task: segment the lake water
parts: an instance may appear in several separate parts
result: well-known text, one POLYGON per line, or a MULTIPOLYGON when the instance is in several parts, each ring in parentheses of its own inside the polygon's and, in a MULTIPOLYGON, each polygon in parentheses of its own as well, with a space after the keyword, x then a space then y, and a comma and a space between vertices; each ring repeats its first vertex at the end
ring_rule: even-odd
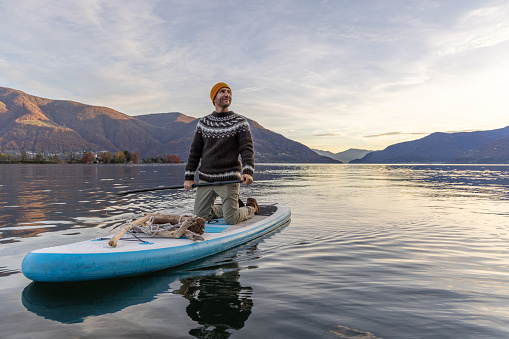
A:
POLYGON ((139 337, 190 338, 509 338, 509 166, 403 165, 258 165, 254 185, 241 187, 241 198, 253 196, 261 203, 280 202, 292 209, 292 222, 270 234, 237 248, 184 266, 138 277, 83 283, 47 284, 31 282, 20 273, 22 259, 30 250, 89 239, 108 234, 111 228, 146 211, 168 211, 183 213, 192 211, 194 193, 182 190, 150 192, 119 198, 109 197, 111 192, 182 184, 183 165, 0 165, 0 326, 2 338, 139 337))

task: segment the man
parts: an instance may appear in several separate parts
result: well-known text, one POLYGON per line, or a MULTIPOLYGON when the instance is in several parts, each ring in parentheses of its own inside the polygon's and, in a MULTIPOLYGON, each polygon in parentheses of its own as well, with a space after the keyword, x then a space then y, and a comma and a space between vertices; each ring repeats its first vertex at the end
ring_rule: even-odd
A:
MULTIPOLYGON (((254 166, 254 151, 252 138, 248 122, 244 117, 229 110, 232 98, 231 88, 223 82, 214 85, 210 93, 210 97, 215 108, 214 112, 200 119, 197 125, 185 170, 185 178, 184 187, 191 190, 195 181, 195 175, 199 165, 199 178, 201 182, 209 182, 235 180, 241 179, 247 186, 253 182, 254 166), (240 155, 242 161, 238 160, 240 155)), ((240 183, 217 186, 202 186, 197 188, 194 210, 195 215, 209 220, 215 217, 224 219, 227 224, 236 224, 253 217, 259 208, 255 199, 248 198, 245 206, 240 207, 239 202, 243 205, 239 198, 240 183), (222 205, 213 205, 217 196, 221 197, 222 205)))

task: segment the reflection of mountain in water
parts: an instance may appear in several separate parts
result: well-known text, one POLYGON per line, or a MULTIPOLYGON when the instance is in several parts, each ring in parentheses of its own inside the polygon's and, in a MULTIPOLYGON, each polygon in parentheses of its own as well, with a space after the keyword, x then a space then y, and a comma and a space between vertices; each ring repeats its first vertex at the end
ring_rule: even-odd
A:
MULTIPOLYGON (((132 204, 124 209, 118 205, 118 199, 106 198, 108 193, 114 190, 118 190, 119 183, 136 182, 143 180, 160 182, 156 175, 146 178, 145 171, 149 168, 155 172, 159 167, 106 166, 86 165, 69 166, 65 164, 59 165, 30 164, 0 166, 0 176, 3 185, 0 194, 0 204, 4 207, 0 216, 0 243, 15 242, 20 238, 35 237, 42 233, 62 231, 73 229, 77 226, 82 227, 91 227, 90 224, 80 224, 80 220, 94 219, 114 216, 132 212, 132 204)), ((167 176, 174 176, 184 171, 180 166, 163 167, 171 172, 167 176)), ((153 210, 150 205, 142 211, 153 210)), ((174 183, 181 182, 180 179, 174 183)))
POLYGON ((479 165, 416 165, 412 166, 406 165, 390 165, 386 167, 387 179, 398 182, 402 185, 411 185, 417 187, 423 187, 435 189, 432 194, 439 194, 443 196, 465 195, 466 194, 472 195, 485 194, 486 198, 505 200, 509 197, 509 195, 506 189, 500 189, 509 186, 509 179, 505 174, 507 167, 503 165, 501 166, 489 165, 485 166, 479 165))

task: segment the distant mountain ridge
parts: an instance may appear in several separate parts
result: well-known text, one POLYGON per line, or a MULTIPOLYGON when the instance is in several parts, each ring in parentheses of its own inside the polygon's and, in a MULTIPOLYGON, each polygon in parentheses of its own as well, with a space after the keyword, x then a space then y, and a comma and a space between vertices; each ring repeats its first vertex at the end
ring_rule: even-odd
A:
POLYGON ((484 131, 447 133, 437 132, 417 140, 399 143, 390 146, 381 151, 372 152, 368 154, 361 159, 353 160, 352 163, 484 163, 488 164, 493 163, 499 163, 504 164, 509 163, 509 126, 499 129, 484 131))
MULTIPOLYGON (((46 99, 30 95, 18 90, 0 87, 0 150, 19 150, 49 153, 62 153, 74 151, 109 151, 114 152, 125 150, 139 153, 141 157, 169 154, 174 154, 186 160, 198 119, 179 113, 165 113, 149 114, 132 117, 107 107, 93 106, 71 101, 46 99)), ((248 119, 252 132, 257 162, 333 163, 338 161, 317 154, 306 146, 266 129, 254 121, 248 119)))
POLYGON ((455 161, 462 163, 492 163, 505 164, 509 163, 509 135, 507 135, 490 142, 482 145, 474 149, 470 150, 455 158, 455 161))
POLYGON ((364 157, 364 156, 373 151, 369 150, 357 149, 352 148, 345 151, 336 153, 321 150, 313 149, 316 153, 323 156, 327 156, 333 159, 346 163, 356 159, 360 159, 364 157))

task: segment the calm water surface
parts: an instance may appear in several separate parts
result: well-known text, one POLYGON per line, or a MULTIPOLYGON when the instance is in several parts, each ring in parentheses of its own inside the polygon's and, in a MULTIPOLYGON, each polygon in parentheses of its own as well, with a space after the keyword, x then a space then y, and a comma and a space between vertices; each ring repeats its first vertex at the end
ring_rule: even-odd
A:
POLYGON ((194 193, 182 190, 162 191, 113 199, 109 194, 117 191, 181 184, 183 180, 183 165, 0 165, 0 324, 2 338, 132 337, 217 338, 509 338, 509 166, 399 165, 257 165, 256 183, 241 190, 242 198, 253 196, 263 203, 279 202, 292 208, 292 220, 290 224, 268 235, 237 248, 178 268, 130 278, 84 283, 47 284, 31 282, 20 273, 22 259, 30 250, 89 239, 108 234, 111 228, 146 211, 167 211, 183 213, 192 211, 194 193))

